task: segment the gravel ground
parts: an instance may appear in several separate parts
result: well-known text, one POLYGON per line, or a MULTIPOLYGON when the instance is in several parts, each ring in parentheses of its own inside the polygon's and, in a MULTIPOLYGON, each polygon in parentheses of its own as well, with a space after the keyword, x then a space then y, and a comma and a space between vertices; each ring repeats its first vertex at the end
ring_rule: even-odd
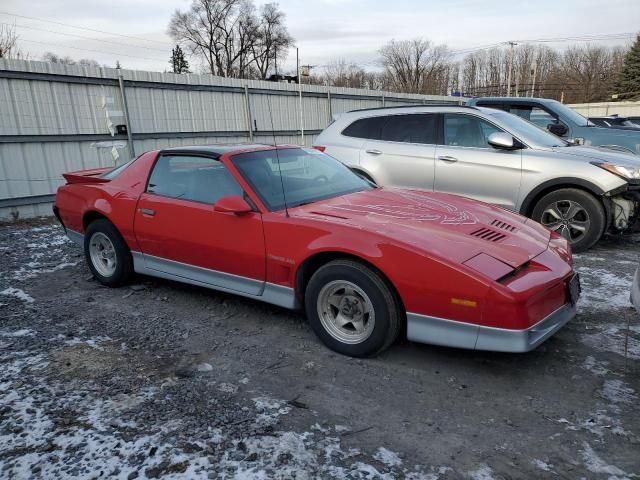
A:
POLYGON ((640 244, 630 239, 608 239, 587 254, 575 256, 584 287, 577 318, 534 352, 516 355, 466 351, 400 342, 378 358, 357 361, 333 353, 320 344, 300 314, 213 291, 141 277, 128 287, 108 289, 93 281, 78 248, 66 240, 60 227, 48 221, 0 227, 0 478, 233 478, 448 479, 549 478, 640 479, 640 318, 629 306, 628 295, 633 271, 640 260, 640 244))

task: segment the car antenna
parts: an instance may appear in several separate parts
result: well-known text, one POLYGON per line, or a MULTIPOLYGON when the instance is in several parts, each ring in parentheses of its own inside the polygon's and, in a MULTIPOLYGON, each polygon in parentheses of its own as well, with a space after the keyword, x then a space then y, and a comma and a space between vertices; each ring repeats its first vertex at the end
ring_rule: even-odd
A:
POLYGON ((269 109, 269 113, 271 125, 271 129, 273 140, 273 144, 275 151, 278 168, 284 203, 286 217, 289 218, 288 208, 287 203, 284 184, 280 162, 279 155, 276 138, 272 112, 270 95, 266 95, 269 109))

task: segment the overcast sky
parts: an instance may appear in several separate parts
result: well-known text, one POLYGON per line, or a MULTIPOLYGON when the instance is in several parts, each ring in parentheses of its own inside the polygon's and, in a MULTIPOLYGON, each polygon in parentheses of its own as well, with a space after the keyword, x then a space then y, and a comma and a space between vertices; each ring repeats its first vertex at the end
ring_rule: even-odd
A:
MULTIPOLYGON (((279 4, 287 16, 287 24, 301 52, 301 63, 322 66, 336 57, 373 66, 378 48, 388 40, 424 37, 438 43, 445 43, 453 50, 469 48, 511 40, 533 39, 633 32, 640 28, 640 0, 539 0, 535 1, 461 0, 434 1, 422 0, 280 0, 279 4)), ((175 9, 187 10, 191 0, 1 0, 0 5, 0 23, 15 23, 22 49, 38 60, 46 50, 76 58, 92 58, 103 64, 113 65, 118 58, 124 68, 159 71, 167 70, 172 42, 165 32, 171 15, 175 9), (136 39, 107 35, 7 14, 15 14, 142 38, 136 39)), ((632 38, 599 43, 607 45, 630 44, 632 38)), ((295 63, 295 49, 286 61, 290 69, 295 63)), ((557 43, 550 46, 564 48, 568 43, 557 43)))

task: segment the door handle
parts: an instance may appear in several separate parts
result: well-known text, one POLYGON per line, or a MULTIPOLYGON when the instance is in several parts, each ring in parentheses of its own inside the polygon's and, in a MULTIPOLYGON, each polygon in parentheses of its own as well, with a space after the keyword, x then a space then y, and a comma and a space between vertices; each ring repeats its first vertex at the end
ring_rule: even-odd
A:
POLYGON ((379 155, 383 153, 379 150, 375 149, 369 149, 365 151, 367 152, 366 153, 373 155, 379 155))
POLYGON ((155 215, 155 211, 151 209, 143 208, 141 208, 140 207, 139 212, 146 216, 153 216, 155 215))
POLYGON ((445 162, 450 163, 454 163, 458 161, 459 160, 455 157, 447 155, 442 155, 444 156, 438 156, 438 159, 445 162))

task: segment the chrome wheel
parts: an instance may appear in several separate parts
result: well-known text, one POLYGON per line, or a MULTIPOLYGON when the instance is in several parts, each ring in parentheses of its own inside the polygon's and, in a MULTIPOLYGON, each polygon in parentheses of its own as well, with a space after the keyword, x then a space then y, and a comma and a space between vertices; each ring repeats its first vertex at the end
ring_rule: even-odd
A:
POLYGON ((327 284, 320 290, 317 300, 317 312, 321 323, 325 330, 335 339, 345 344, 356 344, 365 341, 373 332, 375 324, 375 314, 371 300, 361 288, 351 282, 342 280, 335 280, 327 284))
POLYGON ((98 273, 104 277, 110 277, 115 273, 117 265, 117 259, 114 246, 108 236, 101 232, 97 232, 92 235, 89 244, 89 251, 92 264, 98 273))
POLYGON ((569 200, 562 200, 553 203, 546 207, 542 214, 541 223, 548 228, 558 233, 571 242, 577 242, 588 232, 591 223, 588 212, 579 203, 569 200))

